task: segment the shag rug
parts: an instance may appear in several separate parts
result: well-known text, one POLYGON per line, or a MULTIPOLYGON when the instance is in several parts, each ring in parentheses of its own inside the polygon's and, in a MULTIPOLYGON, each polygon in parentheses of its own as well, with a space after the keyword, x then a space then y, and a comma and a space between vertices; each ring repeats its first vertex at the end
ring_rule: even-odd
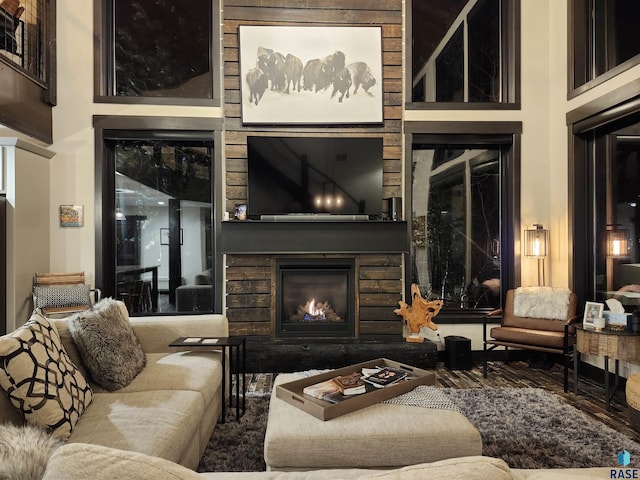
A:
MULTIPOLYGON (((617 466, 617 452, 624 450, 630 451, 632 463, 629 467, 640 467, 640 445, 625 435, 585 415, 558 396, 538 388, 470 389, 442 388, 444 392, 455 402, 463 413, 480 431, 483 443, 483 455, 501 458, 512 468, 545 468, 617 466)), ((263 444, 269 401, 269 397, 247 398, 247 412, 238 423, 233 416, 229 416, 226 423, 217 425, 198 468, 198 472, 213 471, 264 471, 263 444)))

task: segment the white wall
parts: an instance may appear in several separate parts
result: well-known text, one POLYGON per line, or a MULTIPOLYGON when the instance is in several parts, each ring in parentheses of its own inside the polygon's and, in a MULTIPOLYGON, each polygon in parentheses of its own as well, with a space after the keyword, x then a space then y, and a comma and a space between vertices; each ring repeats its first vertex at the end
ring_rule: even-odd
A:
POLYGON ((14 137, 0 137, 0 168, 3 172, 3 183, 0 188, 6 190, 7 208, 6 230, 7 248, 7 305, 0 308, 6 308, 7 322, 7 331, 10 332, 27 321, 32 309, 31 295, 34 273, 48 271, 50 262, 49 251, 49 217, 54 217, 59 222, 58 210, 53 211, 50 207, 50 189, 49 184, 50 162, 53 152, 14 137))

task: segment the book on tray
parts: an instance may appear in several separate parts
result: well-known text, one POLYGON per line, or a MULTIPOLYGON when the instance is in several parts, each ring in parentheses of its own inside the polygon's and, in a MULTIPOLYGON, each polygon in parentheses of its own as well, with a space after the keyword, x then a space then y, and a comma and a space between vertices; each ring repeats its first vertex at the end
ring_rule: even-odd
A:
POLYGON ((384 367, 375 372, 368 376, 364 377, 364 381, 368 382, 376 387, 381 388, 393 384, 406 378, 407 377, 407 373, 401 370, 395 369, 388 367, 384 367))
POLYGON ((354 372, 354 374, 335 377, 303 388, 303 393, 319 399, 336 403, 356 394, 366 393, 366 385, 360 380, 361 374, 354 372))
POLYGON ((347 375, 338 376, 332 379, 337 385, 343 395, 354 395, 364 393, 366 393, 366 387, 364 383, 361 379, 363 375, 355 371, 353 374, 347 375))

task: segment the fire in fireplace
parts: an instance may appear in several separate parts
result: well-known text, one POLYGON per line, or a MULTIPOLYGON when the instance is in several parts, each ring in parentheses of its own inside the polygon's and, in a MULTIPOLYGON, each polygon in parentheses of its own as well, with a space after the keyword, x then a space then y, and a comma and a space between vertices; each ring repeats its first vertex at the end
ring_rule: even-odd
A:
POLYGON ((297 310, 296 313, 291 316, 291 321, 295 322, 298 321, 319 321, 342 322, 342 318, 334 311, 329 302, 326 301, 317 303, 315 298, 310 299, 312 300, 307 301, 305 305, 300 305, 297 310))
POLYGON ((354 263, 352 259, 287 259, 278 259, 277 265, 276 290, 276 335, 281 337, 354 336, 355 315, 354 298, 355 287, 354 274, 354 263))

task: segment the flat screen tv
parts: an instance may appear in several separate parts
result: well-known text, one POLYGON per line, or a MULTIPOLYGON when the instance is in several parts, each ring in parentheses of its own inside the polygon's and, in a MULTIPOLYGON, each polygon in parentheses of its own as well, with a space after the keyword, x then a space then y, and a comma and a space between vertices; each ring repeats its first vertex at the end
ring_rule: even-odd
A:
POLYGON ((247 212, 250 218, 259 218, 263 215, 298 214, 322 214, 367 215, 371 219, 378 219, 382 216, 383 194, 383 143, 380 137, 294 137, 272 136, 249 136, 247 140, 248 154, 248 173, 247 212))

